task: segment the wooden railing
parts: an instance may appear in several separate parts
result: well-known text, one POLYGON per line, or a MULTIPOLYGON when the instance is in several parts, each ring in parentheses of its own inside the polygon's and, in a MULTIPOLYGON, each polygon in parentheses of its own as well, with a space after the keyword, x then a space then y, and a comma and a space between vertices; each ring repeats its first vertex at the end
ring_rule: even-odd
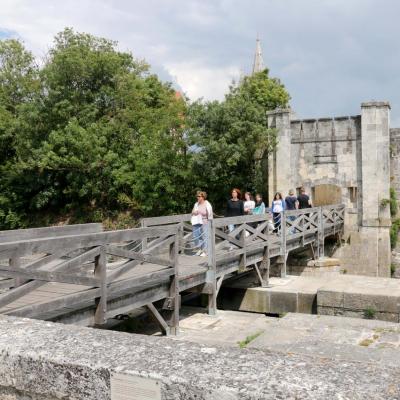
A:
MULTIPOLYGON (((10 259, 9 265, 0 265, 0 276, 9 278, 18 277, 20 281, 14 283, 13 289, 0 295, 0 307, 3 307, 49 282, 69 283, 86 286, 88 289, 49 301, 44 304, 33 304, 18 309, 12 314, 20 317, 40 314, 67 307, 72 308, 78 304, 94 300, 96 309, 94 319, 96 324, 104 324, 107 318, 107 299, 119 296, 135 287, 169 281, 170 289, 165 308, 171 311, 170 325, 163 327, 173 332, 177 329, 179 321, 179 286, 178 241, 180 226, 166 226, 84 234, 51 237, 0 243, 0 260, 10 259), (144 263, 162 266, 158 271, 129 276, 125 274, 133 271, 135 267, 144 263), (136 251, 129 250, 130 243, 152 237, 151 245, 144 250, 136 251), (118 257, 120 263, 111 270, 107 270, 107 257, 118 257), (35 255, 37 259, 22 266, 19 260, 35 255), (162 247, 164 256, 151 254, 162 247)), ((150 309, 159 317, 158 312, 149 304, 150 309)))
POLYGON ((63 308, 74 308, 91 303, 95 306, 94 323, 101 324, 114 315, 112 310, 107 310, 107 304, 113 300, 143 289, 163 285, 162 297, 154 297, 150 302, 144 303, 165 333, 178 332, 180 295, 181 288, 190 288, 200 284, 209 301, 208 308, 210 314, 215 314, 217 306, 217 295, 225 276, 233 273, 254 269, 262 286, 269 286, 270 259, 275 258, 280 265, 281 276, 286 277, 286 262, 289 251, 310 245, 316 258, 324 255, 324 238, 343 230, 345 209, 344 205, 329 206, 282 212, 280 228, 272 226, 271 214, 253 215, 215 219, 209 221, 207 239, 207 259, 199 258, 192 264, 200 267, 202 278, 184 281, 185 277, 180 272, 180 262, 185 263, 188 259, 180 256, 193 256, 193 228, 190 223, 191 214, 142 219, 142 228, 105 232, 100 232, 101 226, 94 224, 4 232, 0 232, 0 260, 9 260, 0 264, 0 276, 7 279, 3 287, 13 288, 0 295, 0 309, 39 288, 48 282, 55 282, 82 285, 83 290, 41 303, 31 304, 15 309, 13 316, 35 316, 63 308), (153 302, 164 298, 162 317, 153 302), (140 265, 143 271, 137 274, 140 265), (149 270, 150 265, 158 267, 149 270))
MULTIPOLYGON (((281 222, 278 229, 272 225, 272 215, 268 213, 259 215, 250 215, 234 217, 217 218, 209 221, 208 234, 208 265, 207 282, 213 289, 209 296, 209 314, 214 314, 216 310, 216 297, 224 276, 217 276, 217 270, 220 265, 232 262, 237 264, 237 271, 243 271, 250 266, 254 267, 262 287, 266 287, 269 283, 270 259, 276 257, 281 266, 281 276, 286 278, 286 263, 289 252, 294 249, 310 245, 315 258, 324 256, 324 237, 343 231, 345 206, 338 204, 291 211, 285 211, 281 213, 281 222), (229 226, 234 226, 233 230, 229 231, 229 226)), ((177 225, 181 227, 179 243, 180 252, 190 252, 193 228, 190 224, 191 213, 164 217, 142 219, 142 226, 166 226, 177 225)), ((147 246, 147 242, 142 245, 147 246)))

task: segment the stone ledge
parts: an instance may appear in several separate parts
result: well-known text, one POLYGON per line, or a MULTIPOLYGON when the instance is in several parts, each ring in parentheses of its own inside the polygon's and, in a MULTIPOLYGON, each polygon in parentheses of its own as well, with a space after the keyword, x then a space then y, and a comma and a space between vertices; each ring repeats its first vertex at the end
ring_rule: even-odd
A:
POLYGON ((286 113, 290 113, 292 110, 289 108, 277 108, 277 109, 269 111, 266 112, 266 115, 277 115, 286 113))
POLYGON ((324 257, 325 258, 321 258, 314 260, 310 260, 307 264, 308 267, 323 267, 340 266, 340 260, 336 258, 332 258, 324 257))
POLYGON ((375 107, 388 107, 389 109, 391 108, 390 105, 389 101, 370 101, 366 102, 362 102, 361 105, 362 108, 375 107))
POLYGON ((0 393, 6 393, 13 399, 61 399, 110 400, 110 375, 115 372, 133 377, 141 377, 159 381, 163 400, 195 399, 202 400, 264 399, 335 399, 340 398, 386 400, 398 399, 400 395, 400 385, 398 379, 400 368, 388 367, 368 362, 364 363, 348 361, 344 363, 328 358, 253 349, 238 349, 222 347, 213 347, 151 337, 92 329, 2 316, 0 320, 0 393))

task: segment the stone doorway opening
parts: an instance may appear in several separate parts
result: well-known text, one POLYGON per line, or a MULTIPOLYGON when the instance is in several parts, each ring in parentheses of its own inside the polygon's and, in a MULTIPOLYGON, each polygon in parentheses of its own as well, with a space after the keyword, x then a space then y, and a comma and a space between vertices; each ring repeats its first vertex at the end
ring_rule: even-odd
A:
POLYGON ((333 184, 319 184, 312 187, 312 201, 314 207, 322 206, 332 204, 338 204, 342 202, 342 192, 341 187, 333 184))

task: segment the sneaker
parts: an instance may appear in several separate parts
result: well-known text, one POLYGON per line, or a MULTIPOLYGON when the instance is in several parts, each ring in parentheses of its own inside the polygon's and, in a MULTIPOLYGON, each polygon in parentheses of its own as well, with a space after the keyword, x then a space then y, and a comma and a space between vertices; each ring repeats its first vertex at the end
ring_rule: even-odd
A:
POLYGON ((202 250, 198 250, 195 254, 195 256, 200 256, 202 252, 202 250))
POLYGON ((201 252, 200 257, 205 257, 208 255, 204 252, 205 251, 201 252))

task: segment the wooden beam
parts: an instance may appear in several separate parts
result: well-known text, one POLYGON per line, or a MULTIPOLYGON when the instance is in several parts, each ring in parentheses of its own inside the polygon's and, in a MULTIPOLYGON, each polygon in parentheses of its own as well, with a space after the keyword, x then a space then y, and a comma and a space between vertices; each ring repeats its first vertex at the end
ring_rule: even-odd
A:
POLYGON ((143 226, 149 227, 154 226, 159 226, 173 224, 178 224, 182 222, 190 221, 192 215, 190 214, 178 214, 180 215, 165 216, 159 217, 145 218, 141 219, 143 226))
MULTIPOLYGON (((128 261, 113 271, 108 273, 108 282, 113 282, 122 275, 133 268, 142 262, 134 259, 133 261, 128 261)), ((175 238, 173 235, 165 239, 163 237, 162 239, 153 241, 148 244, 146 249, 141 253, 147 254, 153 251, 159 247, 165 245, 169 245, 174 242, 175 238)))
POLYGON ((15 268, 0 266, 0 275, 7 277, 17 277, 21 279, 28 280, 35 280, 47 282, 57 282, 74 284, 97 287, 99 286, 100 282, 97 278, 93 277, 89 277, 76 275, 68 275, 64 273, 60 272, 48 271, 42 271, 38 270, 34 271, 25 270, 24 268, 14 267, 15 268))
POLYGON ((153 304, 154 303, 148 303, 150 304, 146 304, 146 306, 149 311, 151 316, 156 323, 158 323, 163 333, 167 336, 169 336, 170 332, 170 328, 156 308, 153 304))
POLYGON ((107 301, 107 277, 106 260, 106 256, 105 249, 101 248, 100 254, 96 256, 95 261, 95 267, 94 274, 98 281, 100 281, 100 296, 95 299, 96 308, 95 315, 95 325, 102 325, 106 323, 107 301))
POLYGON ((77 235, 101 232, 103 228, 101 223, 91 223, 87 224, 80 224, 57 226, 40 228, 36 228, 12 230, 0 231, 0 243, 13 242, 17 241, 34 239, 54 237, 64 236, 71 235, 77 235))
POLYGON ((219 229, 215 229, 215 236, 220 238, 224 239, 230 243, 234 244, 240 247, 242 247, 242 243, 238 240, 236 239, 234 235, 230 234, 227 234, 223 232, 219 229))
POLYGON ((119 243, 125 241, 138 240, 147 237, 157 237, 173 235, 177 233, 178 227, 174 226, 168 227, 141 228, 103 232, 84 235, 77 235, 51 238, 41 239, 36 239, 25 241, 20 241, 9 243, 0 243, 0 259, 12 258, 16 256, 20 257, 36 253, 51 253, 68 248, 80 248, 98 246, 113 243, 119 243))
POLYGON ((114 255, 119 257, 128 258, 134 260, 138 260, 138 261, 151 263, 164 266, 172 266, 171 262, 168 260, 153 256, 150 254, 145 254, 128 250, 111 245, 105 245, 106 253, 114 255))

